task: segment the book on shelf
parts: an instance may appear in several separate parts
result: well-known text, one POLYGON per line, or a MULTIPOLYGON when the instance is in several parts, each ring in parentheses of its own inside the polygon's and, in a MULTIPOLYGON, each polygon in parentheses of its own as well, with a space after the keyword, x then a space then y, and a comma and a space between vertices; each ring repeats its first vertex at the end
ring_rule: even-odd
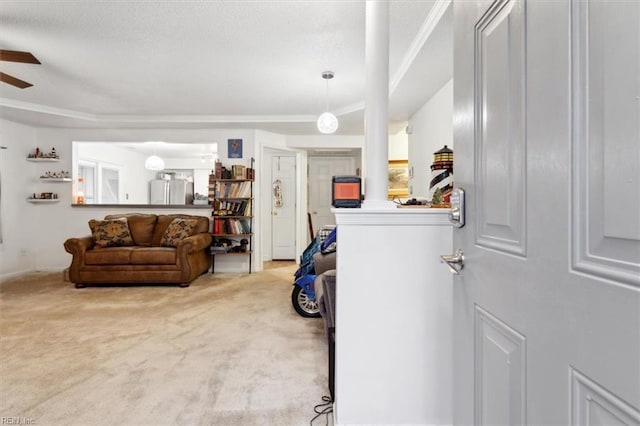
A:
POLYGON ((232 174, 234 179, 245 179, 246 174, 245 173, 246 167, 243 165, 232 165, 232 174))
POLYGON ((218 216, 251 216, 251 200, 232 201, 228 200, 215 200, 213 206, 213 215, 218 216))
POLYGON ((240 165, 234 165, 231 170, 226 169, 225 167, 220 165, 217 162, 213 172, 209 176, 209 183, 212 184, 217 180, 221 179, 238 180, 254 180, 255 176, 255 169, 240 165))
POLYGON ((224 234, 231 235, 250 234, 251 232, 251 228, 250 223, 248 219, 235 219, 216 217, 214 219, 213 234, 224 234))
POLYGON ((215 185, 209 187, 209 198, 251 198, 251 181, 233 182, 218 181, 213 184, 215 185))

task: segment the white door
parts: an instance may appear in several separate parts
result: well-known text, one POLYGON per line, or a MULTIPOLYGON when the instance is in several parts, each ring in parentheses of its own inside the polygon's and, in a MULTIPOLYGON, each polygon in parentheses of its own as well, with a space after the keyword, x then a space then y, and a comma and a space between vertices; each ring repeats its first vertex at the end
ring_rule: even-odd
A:
POLYGON ((280 260, 296 259, 295 243, 296 219, 295 221, 296 205, 296 156, 274 156, 272 160, 271 214, 272 222, 272 258, 280 260))
POLYGON ((640 425, 640 1, 555 1, 481 0, 454 2, 454 112, 455 182, 467 192, 466 226, 454 231, 454 247, 464 250, 465 267, 454 279, 454 421, 460 425, 640 425))
POLYGON ((308 157, 309 170, 308 183, 308 208, 311 215, 314 232, 315 234, 324 225, 335 225, 335 218, 331 211, 332 190, 331 185, 333 176, 355 175, 355 162, 353 158, 347 157, 308 157))

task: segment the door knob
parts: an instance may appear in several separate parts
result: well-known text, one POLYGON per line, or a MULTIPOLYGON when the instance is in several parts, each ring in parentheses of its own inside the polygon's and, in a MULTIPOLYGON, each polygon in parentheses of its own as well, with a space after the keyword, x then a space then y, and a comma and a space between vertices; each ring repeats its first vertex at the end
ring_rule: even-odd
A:
POLYGON ((457 249, 453 255, 441 255, 440 257, 442 262, 446 264, 452 274, 457 275, 463 269, 464 265, 464 257, 462 249, 457 249))

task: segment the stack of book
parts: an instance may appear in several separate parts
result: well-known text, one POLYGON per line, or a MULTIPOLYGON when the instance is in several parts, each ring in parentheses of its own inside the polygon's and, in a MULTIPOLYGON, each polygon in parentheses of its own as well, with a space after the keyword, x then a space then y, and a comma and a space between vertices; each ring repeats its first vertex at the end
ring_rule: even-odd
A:
POLYGON ((251 181, 244 181, 242 182, 217 182, 213 194, 215 198, 251 198, 251 181))
POLYGON ((251 216, 251 200, 234 201, 220 200, 216 200, 214 204, 214 210, 213 215, 218 216, 251 216))
POLYGON ((251 234, 251 228, 249 220, 245 219, 231 219, 215 217, 213 227, 213 233, 220 235, 230 235, 251 234))

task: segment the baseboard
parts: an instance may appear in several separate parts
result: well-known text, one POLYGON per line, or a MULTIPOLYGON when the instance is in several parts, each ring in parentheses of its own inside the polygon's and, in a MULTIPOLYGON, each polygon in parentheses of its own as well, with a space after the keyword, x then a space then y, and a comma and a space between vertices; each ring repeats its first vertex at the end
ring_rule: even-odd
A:
POLYGON ((21 270, 23 271, 18 271, 7 273, 0 275, 0 283, 1 283, 7 280, 15 278, 34 272, 34 270, 21 270))
POLYGON ((63 280, 65 276, 64 274, 65 268, 55 267, 51 267, 49 268, 44 268, 30 269, 18 271, 7 273, 0 275, 0 283, 10 279, 18 278, 25 275, 33 273, 54 273, 58 272, 63 274, 63 280))
POLYGON ((63 271, 67 268, 63 267, 48 267, 46 268, 38 268, 33 270, 32 272, 42 272, 46 273, 55 272, 65 272, 63 271))

